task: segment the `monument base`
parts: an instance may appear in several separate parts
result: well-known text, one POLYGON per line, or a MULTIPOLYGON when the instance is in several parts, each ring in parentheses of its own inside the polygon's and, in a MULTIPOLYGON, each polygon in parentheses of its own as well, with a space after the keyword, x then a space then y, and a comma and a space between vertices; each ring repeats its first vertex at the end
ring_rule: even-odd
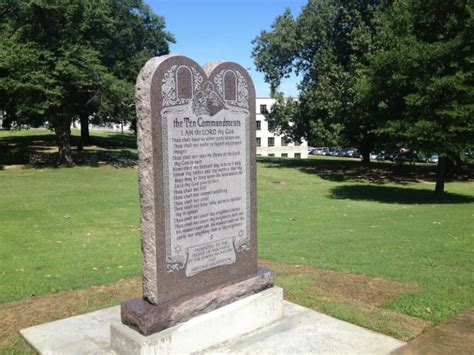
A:
POLYGON ((121 308, 121 315, 122 323, 129 326, 144 335, 150 335, 188 320, 202 314, 207 313, 241 299, 257 293, 273 286, 273 274, 270 270, 259 268, 255 276, 233 284, 218 287, 207 293, 199 295, 194 295, 187 299, 174 301, 159 305, 155 305, 142 298, 138 298, 122 303, 121 308))
POLYGON ((145 336, 118 322, 111 323, 111 347, 118 354, 160 354, 183 353, 192 353, 203 350, 266 326, 282 318, 283 314, 283 289, 276 287, 268 289, 192 319, 186 322, 164 330, 158 333, 149 336, 145 336))

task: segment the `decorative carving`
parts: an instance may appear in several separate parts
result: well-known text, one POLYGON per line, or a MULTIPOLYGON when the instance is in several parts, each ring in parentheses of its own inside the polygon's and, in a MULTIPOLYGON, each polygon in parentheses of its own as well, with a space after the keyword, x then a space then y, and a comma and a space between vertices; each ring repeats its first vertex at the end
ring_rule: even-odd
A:
POLYGON ((185 267, 187 260, 187 253, 186 256, 181 255, 177 255, 173 257, 171 257, 167 256, 166 261, 166 266, 167 272, 179 271, 185 267))
POLYGON ((195 91, 201 89, 201 85, 204 79, 203 78, 201 74, 193 67, 192 66, 193 79, 194 79, 193 81, 194 87, 193 87, 195 91))
POLYGON ((214 89, 214 85, 208 81, 204 85, 204 90, 200 90, 196 92, 193 101, 192 108, 195 115, 206 115, 213 116, 217 113, 223 109, 228 109, 225 103, 217 93, 214 89))
POLYGON ((241 252, 243 251, 250 250, 250 236, 248 233, 245 237, 243 230, 240 230, 237 236, 234 236, 233 240, 234 244, 234 246, 237 252, 241 252))
POLYGON ((173 106, 187 104, 192 100, 193 94, 196 90, 199 90, 204 79, 200 73, 194 68, 189 68, 188 66, 184 66, 172 65, 166 72, 163 77, 161 90, 162 89, 163 102, 162 105, 163 108, 173 106), (178 96, 177 91, 178 91, 177 74, 178 69, 181 70, 187 70, 192 73, 191 86, 191 95, 182 96, 178 96))
POLYGON ((227 104, 247 109, 249 109, 249 105, 248 100, 249 96, 248 87, 246 80, 240 72, 236 71, 225 70, 223 69, 218 73, 214 79, 214 83, 217 91, 227 104), (225 82, 225 78, 229 72, 233 74, 233 75, 237 77, 237 97, 232 100, 225 97, 226 96, 224 92, 226 83, 225 82))
POLYGON ((170 106, 176 104, 177 100, 176 95, 176 87, 175 72, 177 68, 177 65, 173 65, 165 72, 162 82, 163 107, 170 106))
POLYGON ((243 76, 240 72, 235 72, 237 73, 238 81, 238 90, 237 105, 248 109, 249 107, 248 101, 249 95, 247 82, 243 76))
POLYGON ((223 82, 224 70, 221 70, 216 76, 214 79, 214 82, 216 86, 216 88, 218 92, 222 97, 223 95, 223 82))

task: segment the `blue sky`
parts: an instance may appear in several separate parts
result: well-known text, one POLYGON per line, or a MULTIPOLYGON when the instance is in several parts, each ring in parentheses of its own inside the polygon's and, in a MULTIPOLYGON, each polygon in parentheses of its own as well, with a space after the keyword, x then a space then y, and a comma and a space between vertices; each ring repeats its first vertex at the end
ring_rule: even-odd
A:
MULTIPOLYGON (((290 8, 294 16, 298 15, 306 0, 146 0, 155 13, 165 18, 167 30, 175 35, 177 44, 171 44, 171 52, 187 56, 191 58, 202 65, 211 61, 224 60, 237 62, 246 68, 251 68, 250 73, 254 81, 258 98, 269 96, 269 86, 264 82, 263 74, 256 71, 251 56, 252 47, 251 42, 262 30, 269 30, 275 18, 282 13, 286 8, 290 8)), ((279 89, 288 96, 297 96, 296 81, 294 77, 284 81, 279 89)))

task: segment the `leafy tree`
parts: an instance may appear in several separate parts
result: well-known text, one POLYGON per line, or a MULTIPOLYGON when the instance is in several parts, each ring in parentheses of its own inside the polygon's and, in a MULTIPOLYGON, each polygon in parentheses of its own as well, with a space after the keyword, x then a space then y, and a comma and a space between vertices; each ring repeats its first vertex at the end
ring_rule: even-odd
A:
MULTIPOLYGON (((73 119, 79 118, 84 128, 88 127, 88 117, 94 114, 97 120, 105 121, 123 118, 130 120, 133 116, 133 85, 140 67, 151 57, 168 53, 168 43, 174 41, 173 36, 164 31, 164 19, 156 15, 140 0, 130 0, 99 2, 91 0, 65 0, 61 1, 33 0, 26 1, 14 0, 5 0, 0 9, 0 107, 6 110, 8 120, 35 126, 46 123, 55 131, 59 149, 59 164, 73 165, 70 146, 70 127, 73 119)), ((83 130, 83 138, 87 141, 88 131, 83 130)))
MULTIPOLYGON (((375 29, 374 14, 379 0, 309 0, 298 17, 294 19, 289 10, 275 20, 271 32, 263 31, 253 42, 253 54, 257 70, 264 72, 266 81, 270 84, 273 97, 282 79, 289 76, 293 71, 302 75, 302 80, 299 85, 299 95, 296 108, 292 108, 294 125, 285 125, 286 118, 281 115, 286 110, 274 108, 275 114, 269 116, 270 126, 278 128, 296 139, 303 137, 314 143, 334 142, 338 145, 344 142, 360 149, 365 162, 369 160, 369 153, 374 147, 376 122, 366 109, 364 95, 367 90, 364 85, 365 68, 367 64, 367 54, 371 51, 375 29)), ((275 106, 287 104, 280 100, 275 106)))
POLYGON ((474 149, 474 8, 472 0, 455 0, 451 1, 431 0, 396 0, 380 13, 377 20, 379 24, 376 41, 377 50, 372 52, 369 59, 366 101, 371 111, 385 123, 378 129, 378 133, 388 141, 395 142, 411 148, 440 154, 435 192, 441 195, 444 191, 444 180, 450 166, 459 160, 460 155, 474 149))

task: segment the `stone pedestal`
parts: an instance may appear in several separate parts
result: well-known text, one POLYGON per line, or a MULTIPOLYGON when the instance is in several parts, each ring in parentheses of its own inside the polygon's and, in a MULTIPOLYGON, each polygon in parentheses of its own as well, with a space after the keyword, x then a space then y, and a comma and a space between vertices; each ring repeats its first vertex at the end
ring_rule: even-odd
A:
POLYGON ((145 336, 127 326, 117 322, 111 323, 111 347, 118 354, 158 354, 191 353, 204 350, 218 344, 238 337, 266 326, 282 318, 283 314, 283 292, 281 288, 274 287, 244 298, 205 314, 193 318, 188 321, 149 336, 145 336))
POLYGON ((229 280, 229 283, 223 284, 205 293, 201 293, 197 292, 190 297, 181 298, 174 301, 156 305, 152 304, 143 298, 139 298, 122 303, 121 308, 121 317, 123 323, 133 328, 142 334, 147 336, 186 321, 194 317, 214 310, 248 296, 260 292, 273 286, 273 273, 269 270, 262 268, 258 268, 256 275, 239 280, 229 280))

